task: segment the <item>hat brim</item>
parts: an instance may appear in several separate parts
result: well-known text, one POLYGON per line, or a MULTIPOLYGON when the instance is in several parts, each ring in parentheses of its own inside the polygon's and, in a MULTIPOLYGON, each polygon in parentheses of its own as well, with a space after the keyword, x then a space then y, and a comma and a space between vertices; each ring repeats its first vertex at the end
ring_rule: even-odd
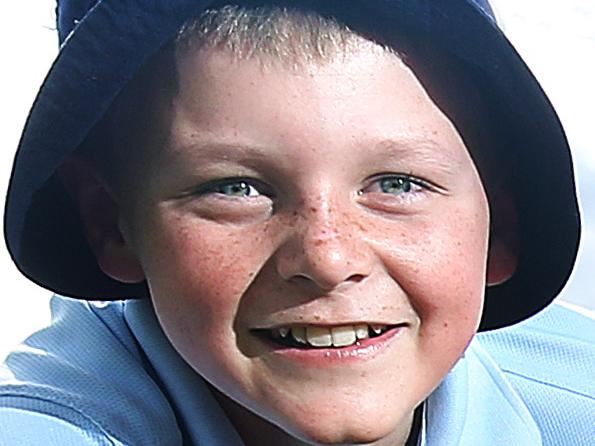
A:
MULTIPOLYGON (((82 231, 78 213, 55 173, 60 164, 77 148, 105 113, 124 86, 132 79, 144 62, 175 34, 182 24, 213 2, 190 0, 163 1, 101 0, 93 7, 66 40, 39 93, 28 118, 15 159, 7 197, 5 215, 5 236, 11 256, 21 272, 35 282, 59 294, 86 299, 109 300, 147 296, 147 286, 122 284, 107 277, 99 268, 82 231)), ((501 155, 511 167, 519 224, 520 256, 516 271, 510 281, 486 289, 486 302, 480 330, 486 330, 506 326, 531 316, 551 302, 565 284, 573 268, 579 242, 580 222, 570 150, 562 127, 551 104, 527 66, 489 16, 471 1, 436 2, 432 0, 358 1, 334 1, 320 2, 285 2, 294 6, 298 3, 336 17, 357 30, 375 35, 384 34, 388 43, 395 23, 421 38, 435 41, 474 68, 498 103, 498 109, 515 128, 509 145, 501 148, 501 155)))

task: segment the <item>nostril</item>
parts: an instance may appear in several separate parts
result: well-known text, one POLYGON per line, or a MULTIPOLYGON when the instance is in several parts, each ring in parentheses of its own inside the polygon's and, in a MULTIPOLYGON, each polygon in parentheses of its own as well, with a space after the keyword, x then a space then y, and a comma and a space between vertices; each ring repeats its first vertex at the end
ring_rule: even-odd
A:
POLYGON ((354 274, 347 278, 347 281, 356 282, 360 282, 366 277, 362 274, 354 274))
POLYGON ((363 274, 353 274, 347 277, 343 280, 335 281, 327 281, 320 277, 311 277, 306 274, 298 274, 291 277, 290 281, 298 285, 305 286, 314 285, 322 290, 329 291, 341 286, 341 284, 352 283, 358 283, 364 280, 366 276, 363 274))

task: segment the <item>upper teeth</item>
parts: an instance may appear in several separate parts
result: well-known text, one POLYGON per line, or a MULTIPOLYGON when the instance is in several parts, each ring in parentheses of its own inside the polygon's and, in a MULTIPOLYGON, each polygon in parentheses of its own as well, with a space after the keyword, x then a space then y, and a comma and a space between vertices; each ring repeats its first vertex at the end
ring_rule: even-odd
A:
POLYGON ((371 333, 378 335, 386 331, 388 327, 385 325, 377 325, 359 324, 331 327, 332 328, 317 326, 306 326, 282 327, 273 330, 273 337, 280 338, 287 338, 290 332, 293 340, 301 344, 317 347, 342 347, 355 344, 359 340, 369 338, 371 333))

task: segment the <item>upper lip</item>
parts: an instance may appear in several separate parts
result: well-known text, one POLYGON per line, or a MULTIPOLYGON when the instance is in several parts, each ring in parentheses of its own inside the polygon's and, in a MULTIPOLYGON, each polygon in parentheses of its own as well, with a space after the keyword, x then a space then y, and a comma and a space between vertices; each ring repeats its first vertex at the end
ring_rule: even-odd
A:
POLYGON ((304 320, 276 323, 253 327, 252 330, 273 330, 281 328, 288 328, 296 326, 312 326, 329 328, 344 326, 372 325, 383 326, 387 326, 408 325, 408 322, 404 320, 396 321, 387 321, 383 319, 366 319, 364 320, 352 320, 344 322, 334 322, 317 320, 311 321, 304 321, 304 320))

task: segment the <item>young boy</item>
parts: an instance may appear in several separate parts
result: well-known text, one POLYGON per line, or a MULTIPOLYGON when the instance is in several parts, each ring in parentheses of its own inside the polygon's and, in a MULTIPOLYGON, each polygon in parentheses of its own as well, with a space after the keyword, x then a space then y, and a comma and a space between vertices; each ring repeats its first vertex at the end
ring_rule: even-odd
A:
POLYGON ((489 6, 483 2, 300 2, 210 6, 206 2, 107 0, 92 2, 64 1, 57 7, 62 48, 31 113, 15 163, 6 209, 6 238, 13 257, 23 273, 52 290, 77 299, 54 298, 52 327, 34 335, 7 359, 0 386, 0 444, 229 445, 367 444, 371 445, 592 444, 594 432, 593 321, 555 305, 523 324, 502 329, 533 315, 549 304, 568 278, 577 251, 579 223, 569 150, 556 115, 533 77, 493 23, 489 6))

